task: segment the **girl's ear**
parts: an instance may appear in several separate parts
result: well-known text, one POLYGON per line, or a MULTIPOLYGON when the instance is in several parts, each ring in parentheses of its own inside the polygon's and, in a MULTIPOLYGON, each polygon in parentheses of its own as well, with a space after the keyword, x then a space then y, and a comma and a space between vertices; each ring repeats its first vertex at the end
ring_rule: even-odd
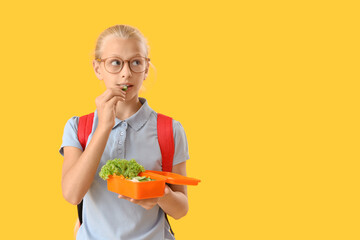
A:
POLYGON ((149 64, 145 70, 144 79, 145 80, 147 78, 149 69, 149 64))
POLYGON ((100 65, 98 61, 94 60, 93 61, 93 65, 94 71, 96 75, 99 80, 103 80, 103 78, 100 71, 100 65))

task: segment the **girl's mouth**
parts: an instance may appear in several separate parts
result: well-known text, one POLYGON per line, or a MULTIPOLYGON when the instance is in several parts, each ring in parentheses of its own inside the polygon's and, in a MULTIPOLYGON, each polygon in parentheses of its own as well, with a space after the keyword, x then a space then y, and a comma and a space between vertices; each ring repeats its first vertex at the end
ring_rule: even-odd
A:
POLYGON ((126 91, 130 90, 133 86, 134 85, 128 85, 124 84, 126 85, 121 85, 121 89, 124 91, 126 91))

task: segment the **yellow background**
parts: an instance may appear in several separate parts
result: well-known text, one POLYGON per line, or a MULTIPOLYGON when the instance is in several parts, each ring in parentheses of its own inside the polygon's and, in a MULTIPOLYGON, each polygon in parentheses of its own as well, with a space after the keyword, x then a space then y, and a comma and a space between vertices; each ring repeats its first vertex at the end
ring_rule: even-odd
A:
POLYGON ((139 28, 149 41, 151 59, 157 70, 157 77, 152 69, 143 95, 155 111, 171 116, 182 123, 187 135, 189 147, 188 175, 203 180, 197 187, 188 187, 190 210, 186 217, 171 222, 178 240, 207 239, 285 239, 359 239, 359 104, 359 5, 354 1, 224 1, 20 1, 1 3, 0 11, 1 29, 0 45, 1 87, 1 205, 1 239, 72 239, 77 209, 63 199, 61 191, 61 170, 63 158, 58 152, 65 124, 70 117, 82 115, 95 110, 95 98, 104 91, 91 66, 91 58, 97 36, 106 28, 116 24, 129 24, 139 28))

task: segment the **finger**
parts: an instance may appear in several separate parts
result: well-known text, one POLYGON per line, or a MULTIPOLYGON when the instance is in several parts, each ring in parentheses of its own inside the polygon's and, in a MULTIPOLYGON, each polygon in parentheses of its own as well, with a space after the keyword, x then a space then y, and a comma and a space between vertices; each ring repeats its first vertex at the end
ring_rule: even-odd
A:
POLYGON ((128 200, 130 201, 130 198, 123 195, 118 195, 118 198, 128 200))
POLYGON ((114 94, 115 95, 119 95, 120 94, 122 96, 126 96, 126 91, 125 91, 121 88, 110 88, 110 89, 114 94))
POLYGON ((170 187, 166 184, 165 183, 164 195, 168 195, 168 193, 170 193, 172 191, 170 187))
POLYGON ((124 100, 126 95, 122 90, 118 89, 112 89, 110 90, 109 90, 108 94, 103 98, 104 102, 106 102, 112 99, 113 97, 118 96, 123 98, 124 100))
POLYGON ((128 200, 128 201, 133 203, 136 204, 140 204, 140 201, 132 198, 121 195, 119 195, 118 198, 128 200))
POLYGON ((116 106, 114 105, 116 105, 118 101, 125 101, 125 99, 121 97, 117 96, 114 96, 112 99, 105 103, 105 106, 108 108, 112 108, 116 106))
POLYGON ((119 89, 115 89, 113 88, 111 89, 107 89, 106 92, 102 98, 101 101, 105 103, 106 102, 110 100, 115 96, 119 96, 125 98, 126 95, 125 92, 119 89))

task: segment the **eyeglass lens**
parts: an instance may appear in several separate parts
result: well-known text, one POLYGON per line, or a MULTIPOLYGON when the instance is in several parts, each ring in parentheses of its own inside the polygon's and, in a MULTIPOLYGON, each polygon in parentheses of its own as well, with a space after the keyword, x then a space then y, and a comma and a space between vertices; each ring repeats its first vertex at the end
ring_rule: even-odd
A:
MULTIPOLYGON (((116 57, 112 57, 105 60, 105 68, 111 73, 115 73, 120 72, 124 65, 124 61, 121 59, 116 57)), ((130 69, 134 72, 142 72, 145 70, 146 66, 146 62, 145 58, 141 57, 132 57, 128 62, 130 69)))

